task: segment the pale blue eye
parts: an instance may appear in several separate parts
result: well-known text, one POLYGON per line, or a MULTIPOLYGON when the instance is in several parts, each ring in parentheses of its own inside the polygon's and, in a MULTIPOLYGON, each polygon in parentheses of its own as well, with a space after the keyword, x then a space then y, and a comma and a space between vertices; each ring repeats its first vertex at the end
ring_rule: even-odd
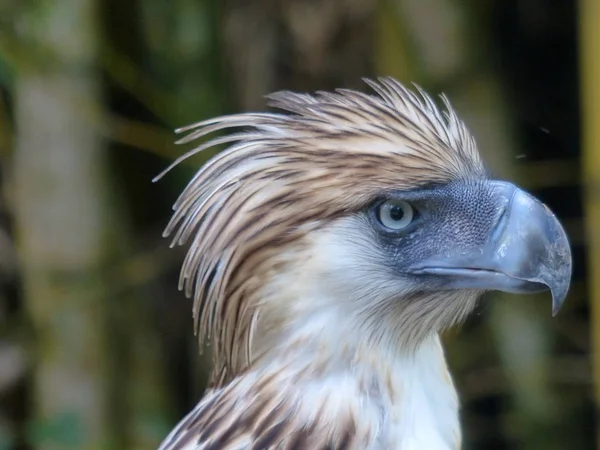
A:
POLYGON ((378 211, 378 218, 382 225, 391 230, 398 231, 408 226, 412 221, 414 217, 414 209, 408 202, 400 200, 388 200, 380 205, 378 211))

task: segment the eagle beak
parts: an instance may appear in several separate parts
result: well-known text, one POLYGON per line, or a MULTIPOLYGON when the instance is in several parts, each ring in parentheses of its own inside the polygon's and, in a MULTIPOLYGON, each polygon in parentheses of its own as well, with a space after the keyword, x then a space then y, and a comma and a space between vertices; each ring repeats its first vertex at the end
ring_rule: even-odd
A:
POLYGON ((529 194, 507 183, 497 183, 499 194, 507 199, 506 206, 487 243, 481 248, 474 250, 459 251, 456 256, 446 256, 427 261, 418 268, 416 273, 430 276, 443 277, 447 289, 471 289, 496 290, 513 293, 531 293, 550 289, 553 301, 553 316, 557 313, 564 302, 569 288, 572 266, 571 251, 565 231, 555 216, 545 205, 529 194))

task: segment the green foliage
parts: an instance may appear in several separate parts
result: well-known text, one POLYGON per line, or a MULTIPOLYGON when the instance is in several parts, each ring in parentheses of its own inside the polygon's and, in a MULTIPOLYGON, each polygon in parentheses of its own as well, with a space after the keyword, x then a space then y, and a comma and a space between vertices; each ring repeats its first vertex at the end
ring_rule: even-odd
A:
POLYGON ((46 419, 36 419, 31 422, 28 429, 28 439, 31 444, 37 447, 48 444, 57 446, 66 450, 83 448, 86 439, 86 435, 83 422, 76 412, 65 412, 46 419))
POLYGON ((0 450, 11 450, 15 442, 14 432, 4 425, 0 425, 0 450))

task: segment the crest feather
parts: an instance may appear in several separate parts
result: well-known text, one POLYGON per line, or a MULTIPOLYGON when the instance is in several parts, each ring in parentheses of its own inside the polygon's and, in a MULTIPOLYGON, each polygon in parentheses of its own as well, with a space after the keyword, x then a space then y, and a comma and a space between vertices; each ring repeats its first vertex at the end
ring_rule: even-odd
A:
POLYGON ((389 77, 377 81, 365 80, 377 95, 342 89, 332 92, 319 92, 314 95, 280 92, 269 95, 269 105, 288 113, 243 113, 211 119, 181 128, 178 133, 188 133, 178 143, 188 143, 218 131, 241 128, 240 132, 208 140, 177 159, 157 179, 181 161, 206 149, 225 144, 229 146, 198 170, 174 205, 174 213, 163 235, 173 237, 172 245, 182 245, 192 240, 181 271, 179 287, 189 296, 194 296, 193 312, 196 330, 201 329, 201 343, 207 336, 213 344, 214 370, 213 380, 219 384, 245 368, 252 361, 251 348, 252 336, 259 312, 256 296, 283 247, 299 242, 301 237, 335 217, 356 211, 387 191, 412 188, 429 183, 441 183, 460 178, 483 177, 485 173, 473 138, 444 96, 445 111, 440 110, 429 96, 417 86, 416 94, 389 77))

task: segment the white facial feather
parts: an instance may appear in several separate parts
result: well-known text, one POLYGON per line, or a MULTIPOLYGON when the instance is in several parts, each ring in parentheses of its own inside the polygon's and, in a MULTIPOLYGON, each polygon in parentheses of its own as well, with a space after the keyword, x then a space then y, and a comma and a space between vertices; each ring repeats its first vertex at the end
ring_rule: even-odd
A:
POLYGON ((408 352, 427 338, 461 321, 474 308, 481 293, 473 290, 422 293, 414 292, 411 282, 392 270, 388 255, 382 251, 372 226, 364 215, 360 213, 336 219, 306 235, 301 246, 277 256, 281 269, 265 282, 259 294, 261 300, 261 314, 255 339, 264 336, 269 347, 273 335, 284 329, 303 326, 315 327, 324 322, 324 329, 319 336, 322 340, 327 337, 327 330, 331 330, 334 343, 343 333, 339 329, 344 328, 359 339, 396 352, 400 349, 408 352), (432 309, 431 314, 414 316, 421 311, 426 303, 432 309))

